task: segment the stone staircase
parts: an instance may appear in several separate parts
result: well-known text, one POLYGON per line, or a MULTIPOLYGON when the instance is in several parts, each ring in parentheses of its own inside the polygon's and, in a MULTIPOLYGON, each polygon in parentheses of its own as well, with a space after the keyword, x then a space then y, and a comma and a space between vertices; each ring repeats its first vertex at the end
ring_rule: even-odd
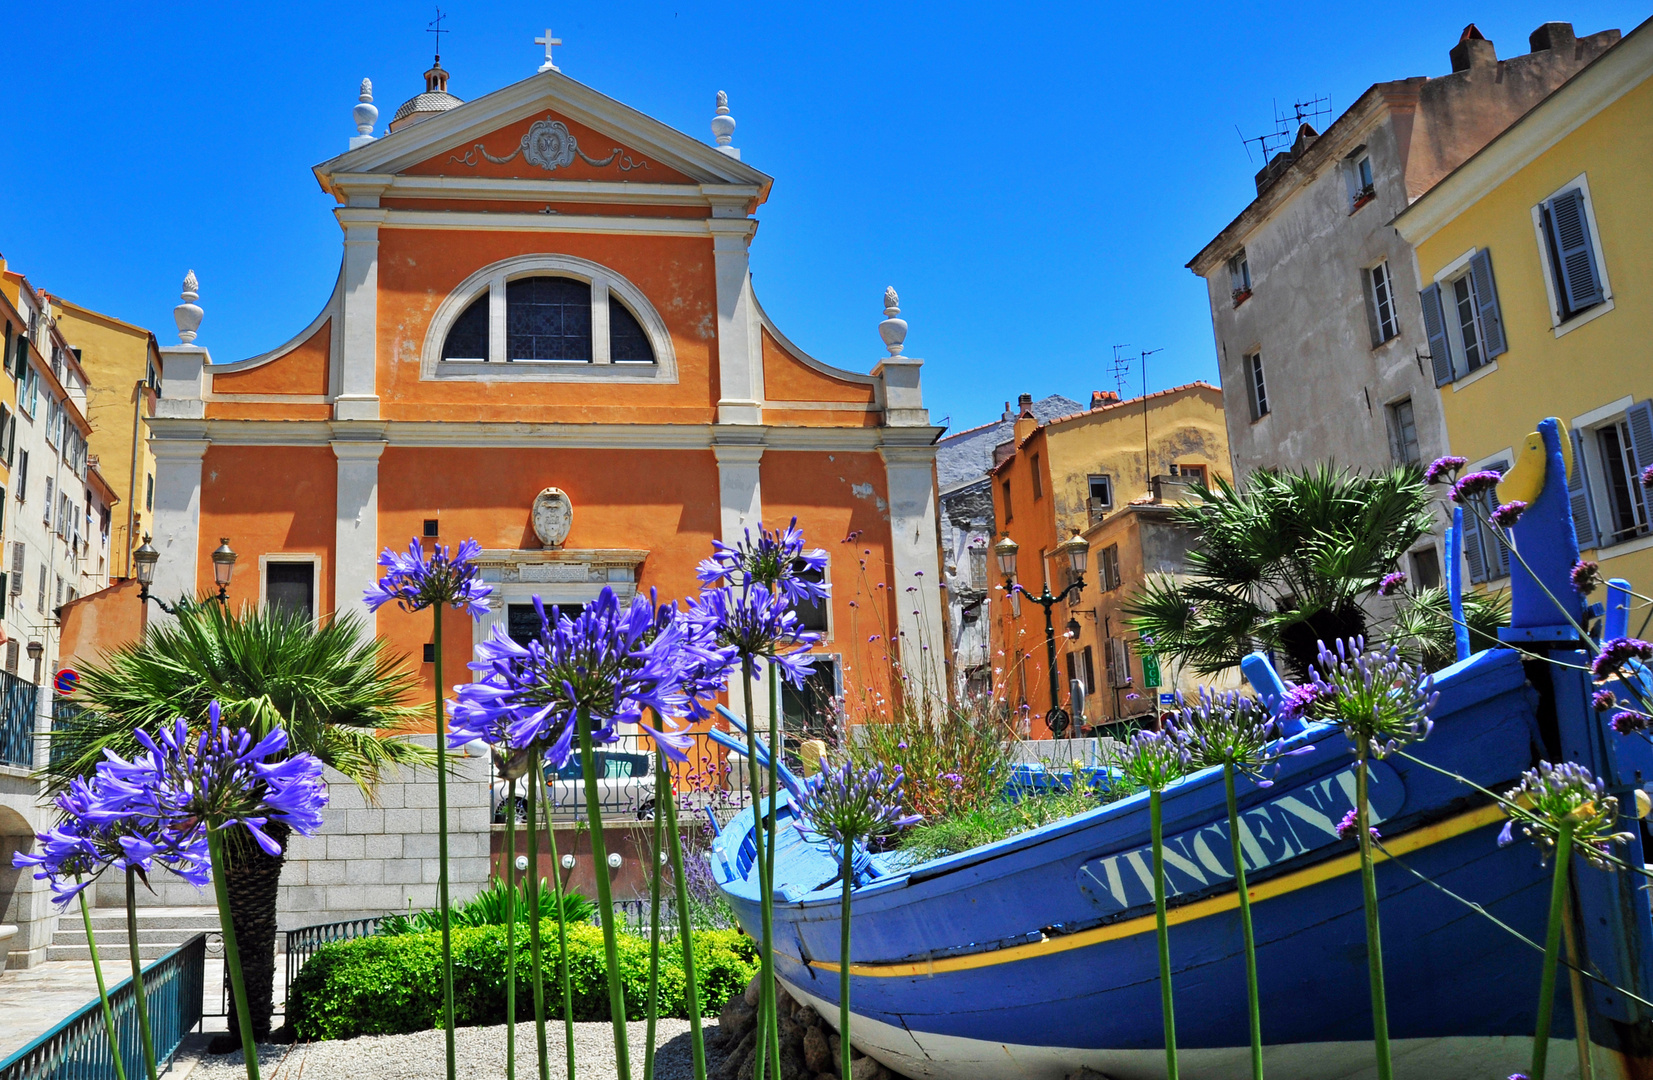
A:
MULTIPOLYGON (((219 932, 220 924, 217 908, 209 906, 139 906, 136 918, 140 957, 145 964, 158 958, 200 932, 219 932)), ((124 964, 129 956, 125 908, 100 906, 92 908, 91 919, 101 959, 106 967, 112 962, 124 964)), ((76 906, 71 906, 62 916, 47 951, 47 961, 91 959, 84 926, 76 906)))

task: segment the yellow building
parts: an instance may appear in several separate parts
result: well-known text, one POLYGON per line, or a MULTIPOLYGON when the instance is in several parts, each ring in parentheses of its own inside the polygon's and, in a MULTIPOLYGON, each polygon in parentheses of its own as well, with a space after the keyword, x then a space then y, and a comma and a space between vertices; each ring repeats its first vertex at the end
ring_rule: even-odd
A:
POLYGON ((152 412, 162 376, 162 363, 156 339, 150 331, 53 295, 50 299, 56 311, 58 326, 73 348, 89 380, 87 418, 93 427, 88 450, 123 503, 111 528, 112 573, 130 577, 130 553, 148 527, 155 470, 144 421, 152 412))
MULTIPOLYGON (((1016 422, 1013 439, 999 448, 993 479, 995 519, 1001 537, 1010 537, 1018 545, 1017 580, 1035 596, 1046 586, 1057 595, 1072 581, 1070 568, 1056 546, 1078 533, 1089 545, 1085 588, 1072 603, 1057 603, 1050 611, 1056 639, 1057 703, 1069 710, 1072 683, 1083 687, 1084 709, 1078 727, 1097 726, 1153 711, 1159 690, 1186 689, 1176 671, 1144 672, 1140 652, 1119 608, 1153 573, 1179 573, 1193 535, 1168 517, 1193 480, 1232 479, 1221 390, 1198 382, 1041 422, 1027 409, 1016 422)), ((1023 598, 996 604, 991 632, 996 697, 1013 707, 1027 705, 1029 736, 1047 739, 1052 733, 1044 718, 1051 705, 1045 612, 1038 603, 1023 598)))
MULTIPOLYGON (((1604 576, 1627 578, 1644 590, 1653 583, 1653 495, 1638 479, 1653 463, 1653 218, 1647 202, 1653 175, 1653 25, 1650 20, 1622 39, 1401 213, 1393 224, 1416 249, 1424 316, 1451 452, 1468 458, 1471 468, 1509 466, 1515 447, 1543 416, 1558 416, 1571 431, 1574 522, 1586 557, 1600 562, 1604 576)), ((1466 528, 1465 560, 1471 579, 1496 585, 1508 572, 1508 556, 1481 531, 1466 528)))

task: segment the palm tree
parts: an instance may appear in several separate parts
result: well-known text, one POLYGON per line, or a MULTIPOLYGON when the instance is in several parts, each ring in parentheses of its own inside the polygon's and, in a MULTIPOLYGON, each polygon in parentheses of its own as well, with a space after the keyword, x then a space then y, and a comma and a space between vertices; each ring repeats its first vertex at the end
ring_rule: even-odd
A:
MULTIPOLYGON (((1396 646, 1407 660, 1422 664, 1428 671, 1437 671, 1455 662, 1455 632, 1448 593, 1442 588, 1425 588, 1408 594, 1397 603, 1392 620, 1382 633, 1386 643, 1396 646)), ((1511 606, 1507 589, 1495 592, 1467 591, 1463 594, 1463 619, 1469 631, 1469 646, 1472 653, 1500 646, 1496 630, 1509 624, 1511 606)))
MULTIPOLYGON (((83 672, 77 702, 85 710, 53 733, 51 761, 43 772, 50 790, 61 789, 74 777, 90 777, 106 748, 128 758, 141 749, 132 732, 152 731, 180 716, 193 726, 204 722, 210 702, 219 701, 225 724, 248 728, 256 738, 279 726, 289 733, 288 754, 309 752, 359 786, 369 798, 383 773, 400 765, 432 765, 435 751, 410 741, 404 730, 423 713, 405 705, 420 688, 415 678, 354 615, 313 621, 307 613, 276 607, 229 612, 222 604, 210 600, 180 603, 176 619, 149 627, 142 639, 105 655, 83 672)), ((241 949, 255 1036, 262 1040, 269 1035, 272 1014, 277 890, 284 856, 269 856, 237 829, 226 876, 233 926, 241 949)), ((276 824, 266 831, 285 849, 290 830, 276 824)), ((232 1002, 228 1031, 238 1030, 232 1002)))
POLYGON ((1194 485, 1198 501, 1178 508, 1173 519, 1195 531, 1197 543, 1187 556, 1191 571, 1183 581, 1156 575, 1124 607, 1131 624, 1156 652, 1189 664, 1198 674, 1209 675, 1237 666, 1244 655, 1259 647, 1277 650, 1294 676, 1305 678, 1320 642, 1367 633, 1370 615, 1363 605, 1414 542, 1432 528, 1431 497, 1418 469, 1408 466, 1364 476, 1323 463, 1301 471, 1257 471, 1241 490, 1219 477, 1215 489, 1194 485))

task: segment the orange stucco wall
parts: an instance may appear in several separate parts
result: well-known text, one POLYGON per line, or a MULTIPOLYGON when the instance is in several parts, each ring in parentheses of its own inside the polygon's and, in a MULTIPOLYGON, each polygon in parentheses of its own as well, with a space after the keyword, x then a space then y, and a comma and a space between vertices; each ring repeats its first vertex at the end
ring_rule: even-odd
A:
POLYGON ((316 599, 318 612, 334 609, 333 585, 337 464, 330 447, 275 447, 215 445, 208 449, 203 464, 197 582, 202 590, 211 587, 213 572, 210 553, 225 536, 240 556, 228 595, 232 606, 258 604, 261 590, 258 556, 273 552, 302 552, 320 555, 316 599))
POLYGON ((716 399, 716 289, 710 237, 559 235, 554 238, 522 233, 385 229, 380 240, 378 385, 385 419, 609 423, 702 423, 714 420, 716 399), (549 250, 595 261, 614 270, 642 290, 667 324, 677 359, 678 384, 545 384, 502 380, 484 383, 420 381, 420 355, 435 309, 460 282, 481 267, 509 257, 549 250))
POLYGON ((547 111, 535 114, 490 133, 481 139, 469 139, 463 144, 447 149, 403 171, 408 175, 543 179, 552 176, 560 180, 628 180, 635 183, 695 183, 681 173, 617 143, 613 138, 559 114, 547 111), (508 157, 520 148, 522 138, 533 124, 542 119, 562 121, 586 156, 601 161, 618 149, 621 154, 611 163, 601 167, 593 166, 578 156, 569 164, 550 173, 528 162, 519 152, 507 164, 494 163, 472 149, 479 143, 494 157, 508 157), (463 160, 467 155, 474 164, 468 165, 463 160))
POLYGON ((216 394, 267 394, 324 395, 329 391, 329 366, 331 338, 331 320, 327 320, 311 336, 288 353, 272 361, 246 371, 214 374, 212 391, 216 394))
POLYGON ((640 205, 632 203, 583 203, 537 200, 496 200, 388 197, 380 199, 380 205, 385 209, 512 213, 537 213, 548 207, 558 214, 633 217, 640 216, 688 219, 705 219, 711 216, 709 207, 673 205, 640 205))
POLYGON ((781 401, 849 402, 871 407, 874 402, 873 386, 855 383, 825 375, 809 367, 788 352, 768 331, 762 331, 762 347, 766 398, 781 401))

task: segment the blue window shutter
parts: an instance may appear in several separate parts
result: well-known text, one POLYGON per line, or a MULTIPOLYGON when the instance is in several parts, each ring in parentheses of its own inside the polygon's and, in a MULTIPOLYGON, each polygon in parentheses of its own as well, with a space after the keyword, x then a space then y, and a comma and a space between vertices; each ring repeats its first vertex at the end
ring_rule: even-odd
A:
POLYGON ((1463 519, 1464 532, 1462 546, 1464 559, 1468 569, 1469 580, 1474 583, 1486 582, 1487 578, 1481 540, 1481 525, 1476 515, 1471 508, 1466 507, 1463 519))
MULTIPOLYGON (((1487 530, 1489 534, 1487 546, 1490 550, 1486 553, 1489 575, 1496 578, 1508 577, 1510 573, 1511 552, 1506 543, 1491 530, 1487 530)), ((1497 498, 1495 490, 1483 495, 1483 512, 1490 515, 1497 505, 1497 498)), ((1500 460, 1484 467, 1501 473, 1507 473, 1510 467, 1508 461, 1500 460)))
POLYGON ((1440 386, 1451 382, 1453 378, 1453 368, 1441 299, 1441 292, 1439 284, 1433 284, 1420 292, 1424 325, 1433 363, 1436 385, 1440 386))
POLYGON ((1470 259, 1470 271, 1484 339, 1484 357, 1489 360, 1507 351, 1506 337, 1502 323, 1496 288, 1490 263, 1490 253, 1483 247, 1470 259))
POLYGON ((1577 312, 1601 302, 1604 298, 1591 241, 1582 192, 1575 188, 1556 197, 1550 204, 1551 242, 1555 245, 1556 258, 1560 268, 1566 307, 1569 313, 1577 312))
POLYGON ((1637 476, 1631 482, 1639 480, 1640 474, 1653 465, 1653 401, 1644 400, 1630 407, 1626 413, 1626 420, 1630 435, 1630 451, 1635 464, 1637 476))
POLYGON ((1583 435, 1576 430, 1570 433, 1572 446, 1573 470, 1568 479, 1568 491, 1577 542, 1580 549, 1585 550, 1597 547, 1599 543, 1592 492, 1590 486, 1585 455, 1585 443, 1583 435))

